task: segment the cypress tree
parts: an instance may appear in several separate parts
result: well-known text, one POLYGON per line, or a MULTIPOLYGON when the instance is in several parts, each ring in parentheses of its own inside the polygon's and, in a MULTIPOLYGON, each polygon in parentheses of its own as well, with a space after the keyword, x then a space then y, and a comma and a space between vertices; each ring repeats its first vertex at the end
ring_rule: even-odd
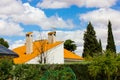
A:
POLYGON ((99 52, 99 46, 98 48, 99 44, 96 38, 96 33, 90 21, 87 27, 87 31, 85 31, 84 36, 84 47, 82 56, 85 57, 88 55, 92 56, 93 58, 94 53, 95 53, 99 52))
POLYGON ((116 53, 116 49, 114 39, 112 31, 112 26, 111 28, 112 25, 110 21, 109 20, 108 27, 108 34, 107 43, 106 50, 108 50, 112 51, 116 53))
POLYGON ((99 51, 102 52, 102 44, 100 38, 99 41, 99 51))

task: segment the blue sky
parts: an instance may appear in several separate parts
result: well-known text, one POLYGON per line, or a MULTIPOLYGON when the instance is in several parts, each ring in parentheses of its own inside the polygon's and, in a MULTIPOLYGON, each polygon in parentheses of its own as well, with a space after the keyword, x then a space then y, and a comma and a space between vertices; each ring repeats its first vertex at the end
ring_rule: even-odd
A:
POLYGON ((32 31, 34 36, 34 40, 39 39, 39 33, 41 33, 43 37, 47 39, 47 32, 52 31, 54 27, 55 28, 57 32, 57 40, 61 40, 64 41, 67 39, 71 39, 75 41, 78 47, 76 51, 76 53, 81 55, 83 48, 83 35, 87 25, 89 21, 91 21, 93 25, 96 32, 97 38, 102 40, 103 49, 105 49, 106 45, 107 37, 107 26, 108 20, 111 20, 112 24, 113 32, 115 40, 116 45, 117 47, 117 51, 120 52, 120 37, 118 37, 120 32, 120 0, 99 0, 101 1, 95 0, 1 0, 0 7, 0 37, 2 37, 6 39, 9 43, 10 45, 10 49, 12 49, 19 46, 24 44, 25 42, 25 36, 26 32, 28 32, 32 31))

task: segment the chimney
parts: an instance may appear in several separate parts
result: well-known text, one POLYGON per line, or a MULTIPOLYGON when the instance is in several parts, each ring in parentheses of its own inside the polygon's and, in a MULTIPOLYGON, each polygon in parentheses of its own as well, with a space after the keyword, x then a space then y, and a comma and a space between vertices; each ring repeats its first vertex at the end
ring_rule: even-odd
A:
POLYGON ((48 43, 51 44, 56 42, 56 31, 52 31, 54 32, 49 32, 48 35, 48 43))
POLYGON ((28 32, 26 35, 26 54, 31 54, 33 51, 33 37, 32 32, 28 32))

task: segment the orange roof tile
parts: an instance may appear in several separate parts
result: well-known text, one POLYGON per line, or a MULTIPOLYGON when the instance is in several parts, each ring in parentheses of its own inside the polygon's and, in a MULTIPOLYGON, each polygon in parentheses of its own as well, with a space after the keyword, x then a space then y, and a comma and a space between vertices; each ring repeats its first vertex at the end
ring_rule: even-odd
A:
MULTIPOLYGON (((29 54, 24 53, 26 52, 26 48, 25 45, 14 49, 12 50, 17 53, 19 56, 18 58, 14 58, 14 63, 17 64, 21 64, 26 62, 34 58, 40 54, 41 54, 43 50, 45 52, 50 49, 51 49, 60 44, 64 42, 60 41, 52 44, 48 44, 48 41, 46 40, 41 40, 33 42, 33 53, 29 54)), ((79 56, 65 49, 64 50, 64 58, 71 59, 76 59, 81 60, 84 59, 79 56)))
POLYGON ((68 59, 72 59, 83 60, 83 58, 77 55, 76 54, 65 49, 64 50, 64 58, 68 59))
POLYGON ((26 35, 29 35, 33 33, 34 32, 27 32, 26 35))
POLYGON ((37 56, 42 53, 42 51, 46 52, 47 50, 51 49, 56 46, 62 43, 63 42, 57 42, 52 44, 48 44, 47 40, 41 40, 33 42, 33 53, 29 54, 24 53, 26 52, 26 48, 25 45, 14 49, 12 50, 17 53, 19 56, 18 58, 14 58, 14 63, 19 64, 25 63, 26 62, 37 56), (43 50, 42 48, 43 46, 43 50))

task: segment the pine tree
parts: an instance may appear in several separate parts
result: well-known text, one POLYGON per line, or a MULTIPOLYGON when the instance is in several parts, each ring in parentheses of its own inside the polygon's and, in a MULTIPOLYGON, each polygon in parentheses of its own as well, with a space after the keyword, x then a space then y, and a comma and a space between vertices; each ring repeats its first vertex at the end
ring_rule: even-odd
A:
POLYGON ((83 55, 82 53, 83 57, 87 57, 85 56, 89 55, 93 57, 94 53, 100 52, 99 51, 99 44, 96 38, 96 33, 91 23, 90 21, 87 27, 87 31, 85 31, 84 36, 84 44, 83 55))
POLYGON ((99 51, 102 52, 102 44, 100 38, 99 41, 99 51))
POLYGON ((112 51, 116 53, 116 49, 114 39, 112 31, 112 26, 111 28, 112 25, 110 21, 109 20, 108 27, 108 34, 107 43, 106 50, 108 50, 112 51))

